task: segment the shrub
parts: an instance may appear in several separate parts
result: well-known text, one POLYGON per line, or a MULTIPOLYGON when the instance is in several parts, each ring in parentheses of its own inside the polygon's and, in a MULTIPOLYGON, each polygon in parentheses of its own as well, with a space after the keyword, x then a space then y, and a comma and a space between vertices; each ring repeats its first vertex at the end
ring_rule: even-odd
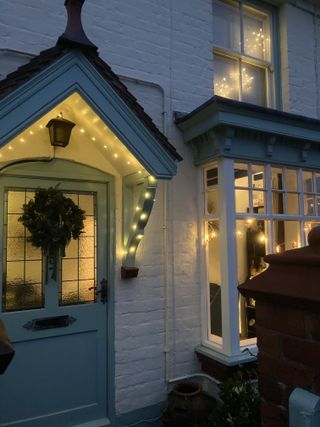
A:
POLYGON ((239 370, 225 382, 220 385, 219 397, 223 403, 217 407, 213 414, 209 423, 209 427, 260 427, 260 412, 259 407, 260 399, 256 385, 252 380, 252 375, 245 374, 239 370))

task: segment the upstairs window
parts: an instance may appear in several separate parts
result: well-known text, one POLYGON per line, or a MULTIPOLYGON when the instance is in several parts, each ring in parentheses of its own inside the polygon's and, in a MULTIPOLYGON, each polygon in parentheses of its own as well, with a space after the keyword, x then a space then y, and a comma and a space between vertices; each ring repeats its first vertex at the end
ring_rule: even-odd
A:
POLYGON ((274 74, 272 36, 271 32, 272 24, 272 14, 267 10, 252 7, 250 3, 245 1, 214 0, 213 7, 214 71, 214 91, 216 95, 262 106, 274 107, 274 74))

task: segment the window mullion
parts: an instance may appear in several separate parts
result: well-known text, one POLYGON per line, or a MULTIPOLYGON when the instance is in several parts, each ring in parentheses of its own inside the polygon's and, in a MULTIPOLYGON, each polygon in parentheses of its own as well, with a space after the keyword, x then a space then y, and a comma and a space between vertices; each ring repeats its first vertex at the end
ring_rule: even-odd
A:
POLYGON ((223 351, 226 355, 230 356, 238 354, 240 350, 239 331, 238 304, 237 275, 237 258, 236 247, 235 224, 236 214, 235 216, 234 179, 233 159, 221 159, 219 162, 219 191, 220 212, 221 218, 220 225, 221 245, 221 277, 222 285, 221 289, 222 303, 222 324, 223 346, 223 351), (225 198, 225 194, 230 195, 225 198))
MULTIPOLYGON (((244 2, 240 1, 240 52, 242 56, 244 53, 244 39, 243 20, 243 3, 244 2)), ((240 57, 239 62, 239 99, 241 102, 243 98, 242 89, 242 60, 240 57)))

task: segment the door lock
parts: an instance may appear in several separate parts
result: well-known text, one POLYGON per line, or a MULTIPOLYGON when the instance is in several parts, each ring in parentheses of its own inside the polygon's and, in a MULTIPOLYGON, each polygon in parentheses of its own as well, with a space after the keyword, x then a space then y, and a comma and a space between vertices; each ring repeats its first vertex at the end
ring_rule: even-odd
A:
MULTIPOLYGON (((106 279, 102 279, 102 280, 100 283, 100 290, 96 291, 95 294, 96 296, 100 295, 100 301, 104 304, 107 302, 108 298, 108 282, 106 279)), ((94 288, 94 287, 90 287, 89 290, 95 289, 94 288)))

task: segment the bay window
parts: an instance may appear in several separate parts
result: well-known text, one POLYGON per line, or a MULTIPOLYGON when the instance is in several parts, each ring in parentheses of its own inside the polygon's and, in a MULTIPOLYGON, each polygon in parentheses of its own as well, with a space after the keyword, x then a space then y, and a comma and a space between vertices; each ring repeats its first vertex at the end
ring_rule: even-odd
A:
POLYGON ((261 8, 253 7, 249 1, 223 0, 214 0, 213 4, 214 76, 214 91, 216 95, 262 106, 274 107, 275 102, 274 83, 274 75, 275 61, 273 35, 273 14, 270 8, 261 8))
POLYGON ((206 261, 207 331, 204 341, 222 354, 229 356, 240 355, 244 349, 255 345, 255 300, 246 299, 238 293, 237 286, 247 280, 259 274, 268 267, 263 258, 267 253, 278 253, 305 245, 308 231, 320 222, 320 171, 278 165, 253 163, 223 158, 204 169, 204 203, 203 212, 206 247, 206 261))

